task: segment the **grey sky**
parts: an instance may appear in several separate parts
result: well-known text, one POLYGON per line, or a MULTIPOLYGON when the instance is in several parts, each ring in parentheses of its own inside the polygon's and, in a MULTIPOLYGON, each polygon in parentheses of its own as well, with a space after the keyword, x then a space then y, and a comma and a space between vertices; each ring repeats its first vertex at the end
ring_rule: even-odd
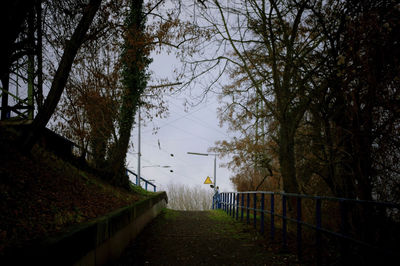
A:
MULTIPOLYGON (((182 94, 167 97, 170 115, 165 119, 155 119, 142 128, 141 139, 142 168, 141 175, 147 179, 153 180, 161 189, 166 187, 170 182, 186 184, 192 186, 201 185, 208 189, 210 185, 202 185, 208 175, 213 179, 214 156, 199 156, 186 154, 189 152, 194 152, 207 153, 208 149, 214 145, 216 141, 230 138, 226 128, 220 128, 216 112, 218 105, 218 100, 216 95, 209 95, 205 101, 185 112, 183 102, 188 93, 183 92, 182 94), (172 166, 171 168, 149 167, 147 166, 164 165, 172 166), (157 134, 153 134, 152 128, 155 126, 160 127, 157 134), (173 169, 172 173, 168 170, 173 169), (172 153, 174 157, 169 156, 172 153)), ((173 67, 180 63, 173 55, 160 54, 158 55, 153 55, 153 62, 149 68, 160 77, 167 77, 171 75, 173 67)), ((222 163, 227 161, 226 157, 222 160, 217 157, 217 183, 221 191, 232 191, 233 187, 229 179, 232 173, 228 169, 218 166, 222 163)), ((132 138, 134 145, 134 149, 131 149, 128 155, 127 160, 128 167, 135 172, 137 171, 137 125, 132 131, 132 138)))

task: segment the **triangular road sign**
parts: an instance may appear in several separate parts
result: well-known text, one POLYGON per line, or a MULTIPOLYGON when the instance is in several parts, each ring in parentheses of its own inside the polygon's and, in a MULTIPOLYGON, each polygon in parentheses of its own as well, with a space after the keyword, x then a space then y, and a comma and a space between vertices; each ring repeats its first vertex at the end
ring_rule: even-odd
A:
POLYGON ((204 183, 205 184, 211 184, 214 182, 212 182, 210 177, 208 175, 204 183))

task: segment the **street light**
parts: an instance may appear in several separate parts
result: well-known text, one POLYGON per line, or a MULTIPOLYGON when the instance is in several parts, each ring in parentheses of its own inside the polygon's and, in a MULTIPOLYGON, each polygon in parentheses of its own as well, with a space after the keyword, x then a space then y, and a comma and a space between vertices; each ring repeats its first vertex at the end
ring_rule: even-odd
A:
POLYGON ((213 187, 215 192, 217 190, 216 181, 216 158, 217 154, 213 153, 203 153, 191 152, 187 152, 187 154, 194 155, 206 156, 210 156, 214 155, 214 187, 213 187))
POLYGON ((141 171, 141 123, 140 108, 140 104, 138 107, 138 153, 137 170, 137 184, 141 187, 140 183, 141 171))

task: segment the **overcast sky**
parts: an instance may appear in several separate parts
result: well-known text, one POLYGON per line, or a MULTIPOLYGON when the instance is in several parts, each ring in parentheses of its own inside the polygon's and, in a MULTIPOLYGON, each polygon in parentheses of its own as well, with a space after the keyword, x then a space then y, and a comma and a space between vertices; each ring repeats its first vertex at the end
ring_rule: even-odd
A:
MULTIPOLYGON (((230 138, 226 128, 219 127, 219 121, 217 117, 218 100, 216 95, 210 95, 204 102, 184 112, 185 93, 167 97, 170 115, 163 119, 155 119, 141 129, 141 176, 152 181, 162 190, 170 183, 179 183, 193 186, 200 185, 205 188, 210 189, 209 185, 203 184, 208 175, 213 181, 214 161, 214 156, 199 156, 186 154, 190 152, 207 153, 209 148, 215 145, 215 141, 230 138), (153 126, 159 127, 158 133, 154 135, 153 126), (158 165, 171 167, 167 168, 155 167, 158 165)), ((180 63, 173 55, 159 54, 153 56, 153 62, 149 68, 160 77, 168 77, 172 72, 173 67, 180 63)), ((231 172, 227 169, 219 166, 228 159, 217 158, 217 185, 221 191, 233 191, 233 186, 230 181, 231 172)), ((137 142, 138 130, 136 125, 131 135, 134 145, 127 157, 128 168, 137 173, 137 142)))
MULTIPOLYGON (((141 176, 154 182, 159 190, 165 188, 170 183, 179 183, 191 186, 201 186, 210 190, 209 185, 203 184, 208 175, 214 181, 214 156, 198 156, 186 154, 190 152, 207 153, 209 148, 214 146, 216 141, 230 139, 230 135, 225 128, 220 128, 217 114, 218 100, 216 94, 208 94, 206 99, 200 104, 185 111, 184 103, 188 96, 188 91, 177 95, 165 97, 169 108, 169 117, 162 119, 156 118, 151 122, 145 121, 146 126, 142 126, 141 140, 141 176), (159 127, 158 133, 154 134, 153 127, 159 127), (171 167, 167 168, 154 167, 158 165, 171 167)), ((159 54, 155 53, 151 56, 153 61, 149 69, 159 78, 171 78, 174 67, 180 64, 172 52, 169 56, 165 53, 159 54)), ((233 191, 233 186, 230 181, 232 173, 227 169, 219 166, 229 158, 217 159, 217 185, 221 191, 233 191)), ((127 165, 130 170, 137 173, 137 153, 138 127, 134 125, 131 141, 134 145, 127 157, 127 165)), ((26 90, 12 91, 22 98, 28 97, 26 90)), ((10 98, 11 104, 14 99, 10 98)))

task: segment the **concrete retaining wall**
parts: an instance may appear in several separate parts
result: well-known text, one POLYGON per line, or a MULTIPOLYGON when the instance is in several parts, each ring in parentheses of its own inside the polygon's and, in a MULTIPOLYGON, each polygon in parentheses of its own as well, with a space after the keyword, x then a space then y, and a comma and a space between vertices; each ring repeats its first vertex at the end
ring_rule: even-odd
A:
POLYGON ((2 257, 0 260, 0 265, 83 265, 87 266, 92 265, 103 265, 119 257, 125 248, 143 228, 150 221, 157 216, 166 205, 167 201, 167 196, 165 192, 159 192, 150 198, 145 200, 140 201, 130 206, 118 210, 92 222, 76 226, 64 233, 37 243, 33 243, 27 247, 11 250, 7 254, 2 263, 2 257))

